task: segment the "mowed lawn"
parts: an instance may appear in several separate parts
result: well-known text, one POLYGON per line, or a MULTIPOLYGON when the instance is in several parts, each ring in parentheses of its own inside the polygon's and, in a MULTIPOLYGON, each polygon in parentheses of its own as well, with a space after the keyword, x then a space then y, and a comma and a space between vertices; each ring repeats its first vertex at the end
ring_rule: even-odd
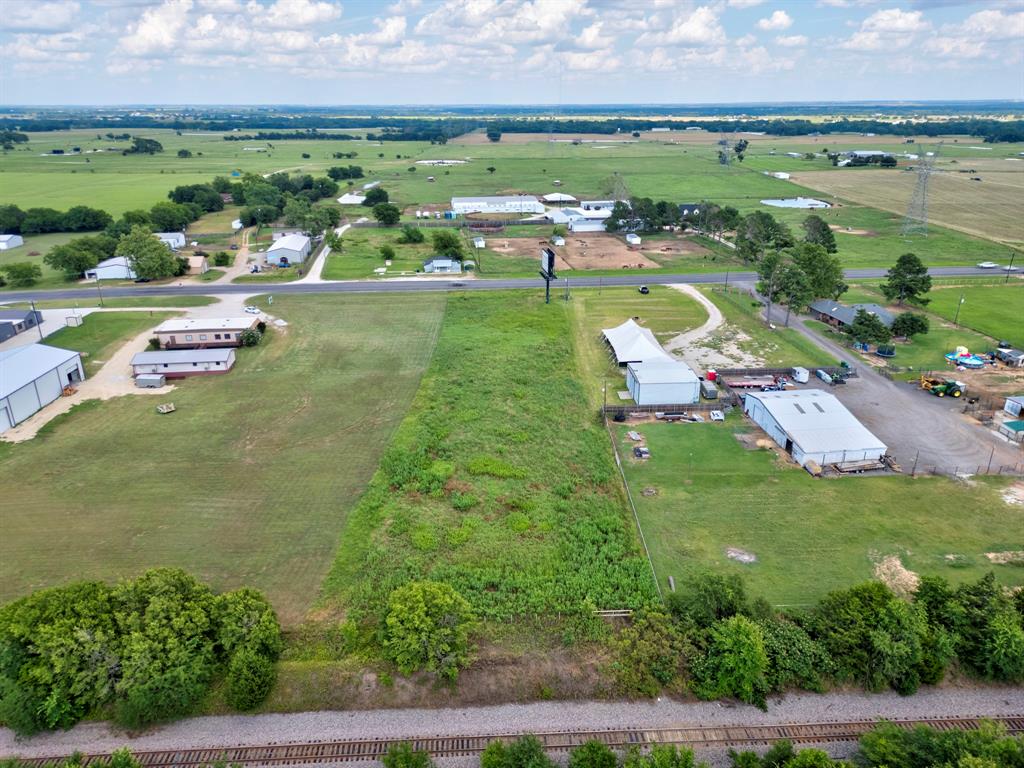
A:
POLYGON ((261 347, 239 350, 238 362, 230 374, 183 382, 165 398, 178 406, 172 415, 157 415, 154 398, 128 396, 82 408, 53 423, 43 436, 22 444, 0 446, 0 485, 5 513, 0 558, 0 601, 75 579, 114 579, 157 566, 182 566, 220 590, 250 585, 266 591, 287 625, 302 620, 330 564, 347 517, 377 467, 382 450, 405 413, 431 355, 444 312, 445 296, 436 294, 388 296, 276 296, 272 312, 290 322, 285 331, 271 329, 261 347))
POLYGON ((1005 285, 961 286, 936 286, 928 295, 931 300, 927 306, 929 311, 952 321, 956 314, 957 306, 963 296, 958 321, 959 325, 975 330, 998 340, 1009 340, 1016 348, 1024 348, 1024 283, 1018 278, 1012 278, 1005 285))
POLYGON ((44 339, 45 344, 81 352, 87 377, 96 372, 106 360, 107 356, 117 351, 122 345, 149 328, 153 328, 174 314, 167 312, 123 311, 125 312, 99 312, 86 315, 79 326, 61 328, 44 339))
POLYGON ((769 450, 745 450, 732 433, 748 429, 736 414, 723 424, 647 424, 616 427, 621 453, 631 454, 627 429, 638 429, 652 453, 646 462, 624 457, 624 466, 662 588, 666 589, 669 575, 679 580, 702 569, 743 574, 752 592, 780 605, 808 605, 829 591, 872 578, 876 561, 888 555, 900 556, 903 565, 916 573, 942 575, 955 583, 976 578, 993 569, 1004 585, 1024 585, 1024 568, 990 564, 984 554, 1023 548, 1024 506, 1007 504, 999 494, 1007 481, 995 478, 977 480, 968 485, 941 478, 875 477, 816 479, 792 465, 782 465, 769 450), (726 548, 738 548, 755 555, 758 561, 745 565, 727 557, 726 548), (656 495, 643 495, 645 488, 655 489, 656 495))

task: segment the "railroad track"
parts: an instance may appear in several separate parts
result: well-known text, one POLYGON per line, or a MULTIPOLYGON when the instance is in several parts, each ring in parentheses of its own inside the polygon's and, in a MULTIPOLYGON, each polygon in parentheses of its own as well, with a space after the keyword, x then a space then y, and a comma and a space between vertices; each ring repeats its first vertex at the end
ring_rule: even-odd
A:
MULTIPOLYGON (((262 766, 323 764, 379 760, 394 743, 409 742, 414 749, 427 751, 434 757, 456 757, 479 755, 492 740, 511 741, 521 734, 492 734, 473 736, 445 736, 404 739, 376 739, 310 742, 186 750, 137 751, 133 753, 146 768, 199 768, 219 761, 249 767, 262 766)), ((636 728, 615 730, 544 732, 535 734, 547 751, 566 751, 594 739, 614 748, 660 744, 679 744, 694 747, 738 747, 767 744, 786 739, 796 744, 853 741, 876 725, 878 721, 852 721, 769 725, 660 728, 636 728)), ((945 731, 975 729, 983 719, 973 717, 890 721, 900 728, 909 729, 922 725, 945 731)), ((1024 734, 1024 716, 987 718, 1003 724, 1011 734, 1024 734)), ((21 759, 20 764, 28 768, 38 768, 61 759, 57 757, 21 759)), ((108 758, 110 754, 92 754, 83 757, 82 766, 94 766, 108 758)))

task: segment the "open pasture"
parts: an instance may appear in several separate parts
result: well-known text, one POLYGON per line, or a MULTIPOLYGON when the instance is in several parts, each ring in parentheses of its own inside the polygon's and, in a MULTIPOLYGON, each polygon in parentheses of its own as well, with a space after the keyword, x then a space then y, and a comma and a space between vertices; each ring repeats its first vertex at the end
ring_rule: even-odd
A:
POLYGON ((152 398, 128 396, 84 405, 51 423, 39 437, 18 445, 0 444, 0 478, 5 512, 0 561, 0 602, 37 589, 79 579, 114 579, 159 566, 183 567, 221 591, 248 584, 266 592, 286 625, 301 621, 330 565, 349 512, 377 468, 380 456, 411 400, 432 353, 446 298, 438 293, 386 296, 275 296, 272 312, 290 322, 285 331, 272 329, 260 347, 241 349, 234 369, 229 374, 183 381, 166 397, 178 407, 172 415, 157 415, 152 398))
POLYGON ((1011 532, 1024 530, 1024 506, 1008 504, 1001 496, 1008 480, 982 477, 967 485, 942 478, 858 477, 818 480, 767 450, 745 448, 733 434, 748 431, 736 415, 723 424, 645 424, 615 427, 621 453, 630 454, 627 429, 639 430, 651 452, 650 460, 624 459, 624 466, 662 589, 666 589, 669 575, 678 581, 703 569, 743 574, 752 593, 784 607, 808 605, 828 592, 874 577, 876 566, 887 556, 899 557, 904 567, 923 575, 941 575, 955 583, 976 579, 994 568, 1000 581, 1009 586, 1024 585, 1024 570, 1008 565, 992 565, 985 553, 1020 549, 1020 538, 1011 532), (754 555, 757 561, 745 564, 727 556, 730 548, 754 555))

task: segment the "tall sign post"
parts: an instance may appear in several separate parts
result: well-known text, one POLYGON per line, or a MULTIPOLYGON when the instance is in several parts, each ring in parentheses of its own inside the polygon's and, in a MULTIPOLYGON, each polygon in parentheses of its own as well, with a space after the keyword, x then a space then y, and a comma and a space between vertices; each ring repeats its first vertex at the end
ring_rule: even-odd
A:
POLYGON ((540 275, 545 282, 545 303, 550 304, 550 285, 552 281, 557 279, 555 271, 555 253, 550 249, 546 247, 541 249, 540 259, 541 263, 540 275))

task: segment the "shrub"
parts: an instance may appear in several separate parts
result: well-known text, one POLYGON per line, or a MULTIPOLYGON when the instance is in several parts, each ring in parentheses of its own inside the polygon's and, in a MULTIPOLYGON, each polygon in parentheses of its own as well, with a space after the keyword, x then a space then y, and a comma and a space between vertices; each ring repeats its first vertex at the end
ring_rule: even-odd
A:
POLYGON ((705 655, 694 665, 695 693, 702 698, 712 699, 730 696, 762 708, 766 708, 765 697, 767 686, 765 674, 769 665, 761 629, 750 620, 742 616, 733 616, 712 626, 709 646, 705 655))
POLYGON ((275 666, 269 657, 250 648, 244 646, 232 656, 228 670, 226 696, 227 703, 236 710, 245 711, 254 709, 262 703, 270 693, 276 678, 275 666))
POLYGON ((385 244, 380 247, 379 251, 381 258, 385 260, 391 260, 395 259, 396 255, 395 249, 389 244, 385 244))
POLYGON ((422 231, 417 228, 410 225, 404 225, 400 235, 398 238, 398 242, 404 244, 413 244, 425 242, 425 236, 422 231))
POLYGON ((397 206, 387 203, 381 203, 373 206, 372 213, 375 219, 383 226, 392 226, 400 222, 401 213, 397 206))
POLYGON ((449 229, 436 229, 431 236, 432 244, 435 251, 440 255, 456 257, 462 257, 464 253, 464 247, 462 238, 457 231, 449 229))
POLYGON ((684 582, 678 591, 670 594, 667 600, 667 604, 672 613, 678 617, 688 621, 700 628, 708 628, 717 621, 745 612, 747 608, 747 600, 742 579, 738 574, 724 575, 712 573, 702 573, 684 582))
MULTIPOLYGON (((648 756, 641 753, 638 747, 632 746, 627 752, 623 761, 623 768, 698 768, 692 749, 673 745, 654 745, 648 756)), ((699 763, 699 768, 707 768, 707 763, 699 763)))
POLYGON ((426 751, 418 750, 413 750, 410 744, 406 742, 391 745, 381 760, 385 768, 433 768, 434 763, 426 751))
POLYGON ((676 628, 669 617, 660 613, 650 613, 639 618, 633 624, 620 632, 614 642, 617 657, 611 666, 619 691, 628 695, 641 695, 653 697, 679 677, 686 653, 683 635, 676 628))
POLYGON ((219 623, 217 639, 219 645, 226 655, 232 656, 242 649, 247 649, 276 660, 283 647, 279 623, 276 614, 264 595, 257 590, 250 588, 241 589, 218 596, 216 600, 219 623))
POLYGON ((469 633, 473 625, 473 616, 470 604, 448 584, 428 581, 419 581, 410 583, 392 592, 389 598, 384 630, 384 651, 405 675, 424 668, 442 677, 452 680, 456 679, 460 668, 468 661, 470 651, 469 633))
POLYGON ((819 692, 824 690, 823 678, 830 675, 833 664, 827 652, 800 627, 788 621, 780 619, 767 619, 756 622, 762 632, 768 661, 765 678, 770 691, 780 692, 792 687, 819 692))
POLYGON ((243 331, 240 336, 241 345, 245 347, 252 347, 258 345, 262 339, 262 335, 257 329, 250 328, 243 331))
POLYGON ((591 740, 571 750, 568 762, 568 768, 617 768, 617 758, 614 752, 605 744, 595 740, 591 740))
POLYGON ((389 202, 389 195, 387 191, 378 186, 367 191, 363 201, 361 204, 368 207, 374 207, 379 204, 389 202))
POLYGON ((213 255, 214 265, 220 267, 227 267, 232 265, 233 259, 232 255, 226 251, 219 251, 213 255))

